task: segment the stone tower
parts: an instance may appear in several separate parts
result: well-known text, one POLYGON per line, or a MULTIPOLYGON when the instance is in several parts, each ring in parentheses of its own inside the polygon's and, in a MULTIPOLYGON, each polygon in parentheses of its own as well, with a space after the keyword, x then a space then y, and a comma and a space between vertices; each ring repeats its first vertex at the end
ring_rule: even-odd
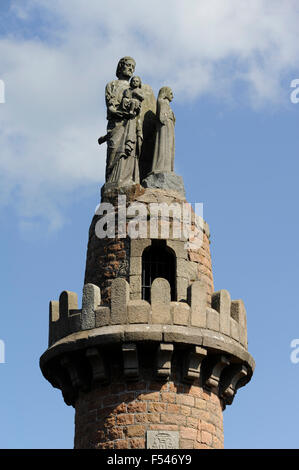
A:
MULTIPOLYGON (((248 383, 254 371, 254 362, 247 350, 246 312, 242 300, 231 300, 229 292, 224 289, 214 293, 210 249, 210 237, 208 224, 193 211, 186 201, 182 179, 169 167, 163 170, 165 154, 156 145, 157 126, 150 125, 164 104, 159 104, 156 112, 147 84, 140 88, 147 98, 142 101, 141 109, 124 115, 122 130, 127 126, 122 143, 134 142, 133 152, 117 153, 109 170, 109 159, 115 146, 111 141, 120 142, 119 136, 109 132, 109 116, 107 137, 108 143, 106 183, 102 189, 101 203, 90 225, 82 308, 78 308, 77 293, 63 290, 58 300, 50 302, 49 346, 39 361, 43 375, 53 386, 60 389, 66 404, 75 407, 75 448, 122 449, 167 448, 184 449, 223 448, 222 414, 227 404, 231 405, 238 389, 248 383), (159 171, 151 168, 150 157, 153 151, 160 166, 159 171), (143 141, 138 154, 138 128, 143 128, 143 141), (129 181, 123 175, 132 170, 129 181), (125 161, 125 166, 114 167, 125 161), (136 159, 139 166, 136 177, 136 159)), ((117 72, 122 86, 125 81, 125 65, 122 76, 118 66, 117 72)), ((108 111, 110 91, 108 84, 105 91, 108 111)), ((124 108, 120 97, 118 101, 119 110, 124 108)), ((166 145, 171 140, 168 130, 166 145)), ((126 77, 131 77, 133 72, 129 70, 126 77)), ((161 132, 159 142, 165 137, 161 132)), ((125 57, 122 62, 133 60, 125 57)))

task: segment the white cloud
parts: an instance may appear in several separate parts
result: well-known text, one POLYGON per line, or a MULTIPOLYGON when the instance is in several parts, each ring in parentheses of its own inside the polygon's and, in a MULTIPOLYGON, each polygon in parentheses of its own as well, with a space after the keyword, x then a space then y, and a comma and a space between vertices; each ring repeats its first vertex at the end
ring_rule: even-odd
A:
POLYGON ((298 64, 297 33, 299 10, 296 0, 225 0, 169 0, 145 2, 133 0, 126 2, 115 0, 104 2, 96 0, 21 0, 12 2, 11 15, 16 17, 9 35, 0 39, 1 77, 6 83, 6 103, 0 105, 0 145, 1 203, 13 202, 24 225, 31 225, 30 217, 48 217, 52 229, 61 225, 65 198, 75 190, 103 182, 105 161, 105 148, 97 146, 97 137, 105 131, 104 85, 114 77, 117 60, 124 55, 133 55, 137 62, 137 71, 156 91, 164 84, 171 84, 177 100, 194 99, 205 93, 212 93, 221 89, 233 96, 235 83, 240 80, 249 87, 251 104, 279 101, 281 95, 281 79, 298 64), (28 28, 32 31, 28 38, 28 28))

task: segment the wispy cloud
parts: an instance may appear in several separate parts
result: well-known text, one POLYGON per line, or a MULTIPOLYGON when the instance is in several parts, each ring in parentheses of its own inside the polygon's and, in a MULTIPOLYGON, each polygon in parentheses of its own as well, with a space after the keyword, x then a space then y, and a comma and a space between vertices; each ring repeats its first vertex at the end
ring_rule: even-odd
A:
POLYGON ((1 76, 6 85, 6 103, 0 105, 0 163, 1 185, 0 195, 3 204, 13 204, 24 226, 29 225, 39 217, 48 219, 50 228, 58 228, 63 222, 64 202, 71 193, 85 186, 103 182, 106 150, 97 146, 97 137, 105 131, 104 85, 114 77, 117 60, 124 55, 133 55, 137 62, 137 71, 156 91, 164 84, 170 84, 175 91, 177 100, 196 99, 202 95, 222 89, 233 97, 236 83, 242 82, 248 90, 248 105, 277 102, 280 96, 281 79, 298 64, 297 32, 299 16, 299 8, 296 0, 250 0, 190 0, 186 2, 171 0, 145 2, 113 0, 107 2, 75 0, 24 0, 12 2, 10 11, 11 27, 0 40, 1 76))

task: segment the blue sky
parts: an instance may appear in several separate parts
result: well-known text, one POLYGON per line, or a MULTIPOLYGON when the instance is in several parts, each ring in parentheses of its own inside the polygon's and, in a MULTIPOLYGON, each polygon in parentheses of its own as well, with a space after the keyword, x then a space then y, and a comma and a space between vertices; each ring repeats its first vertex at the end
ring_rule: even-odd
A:
POLYGON ((234 299, 243 298, 247 311, 249 350, 256 361, 256 371, 250 384, 238 392, 234 403, 224 411, 225 444, 226 448, 299 448, 298 426, 299 410, 297 395, 299 365, 290 362, 291 340, 299 336, 298 293, 299 266, 298 177, 298 125, 299 105, 290 102, 291 81, 299 77, 297 37, 299 10, 295 1, 260 0, 251 2, 228 0, 190 1, 187 9, 180 1, 151 2, 150 9, 146 2, 102 2, 90 1, 88 8, 82 0, 1 1, 0 8, 0 77, 6 84, 6 102, 0 105, 0 192, 2 313, 0 317, 0 337, 6 346, 6 364, 0 364, 0 448, 73 448, 74 410, 65 405, 59 391, 51 388, 40 373, 38 360, 47 346, 48 328, 48 300, 57 298, 63 289, 82 292, 88 231, 104 176, 105 150, 98 147, 97 140, 105 128, 104 86, 114 75, 118 58, 131 54, 137 61, 136 73, 156 91, 165 84, 172 86, 175 96, 172 106, 176 116, 176 171, 184 177, 188 201, 204 203, 204 216, 210 227, 215 290, 228 289, 234 299))

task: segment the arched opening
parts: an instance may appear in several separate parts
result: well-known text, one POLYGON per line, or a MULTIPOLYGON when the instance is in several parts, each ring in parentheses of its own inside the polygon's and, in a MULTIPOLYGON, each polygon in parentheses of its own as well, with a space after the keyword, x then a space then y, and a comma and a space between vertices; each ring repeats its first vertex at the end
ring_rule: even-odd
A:
POLYGON ((142 257, 142 299, 150 302, 150 294, 152 282, 159 277, 167 279, 170 285, 171 291, 171 299, 173 302, 176 298, 176 258, 173 250, 166 246, 166 240, 153 240, 152 245, 144 250, 142 257))

